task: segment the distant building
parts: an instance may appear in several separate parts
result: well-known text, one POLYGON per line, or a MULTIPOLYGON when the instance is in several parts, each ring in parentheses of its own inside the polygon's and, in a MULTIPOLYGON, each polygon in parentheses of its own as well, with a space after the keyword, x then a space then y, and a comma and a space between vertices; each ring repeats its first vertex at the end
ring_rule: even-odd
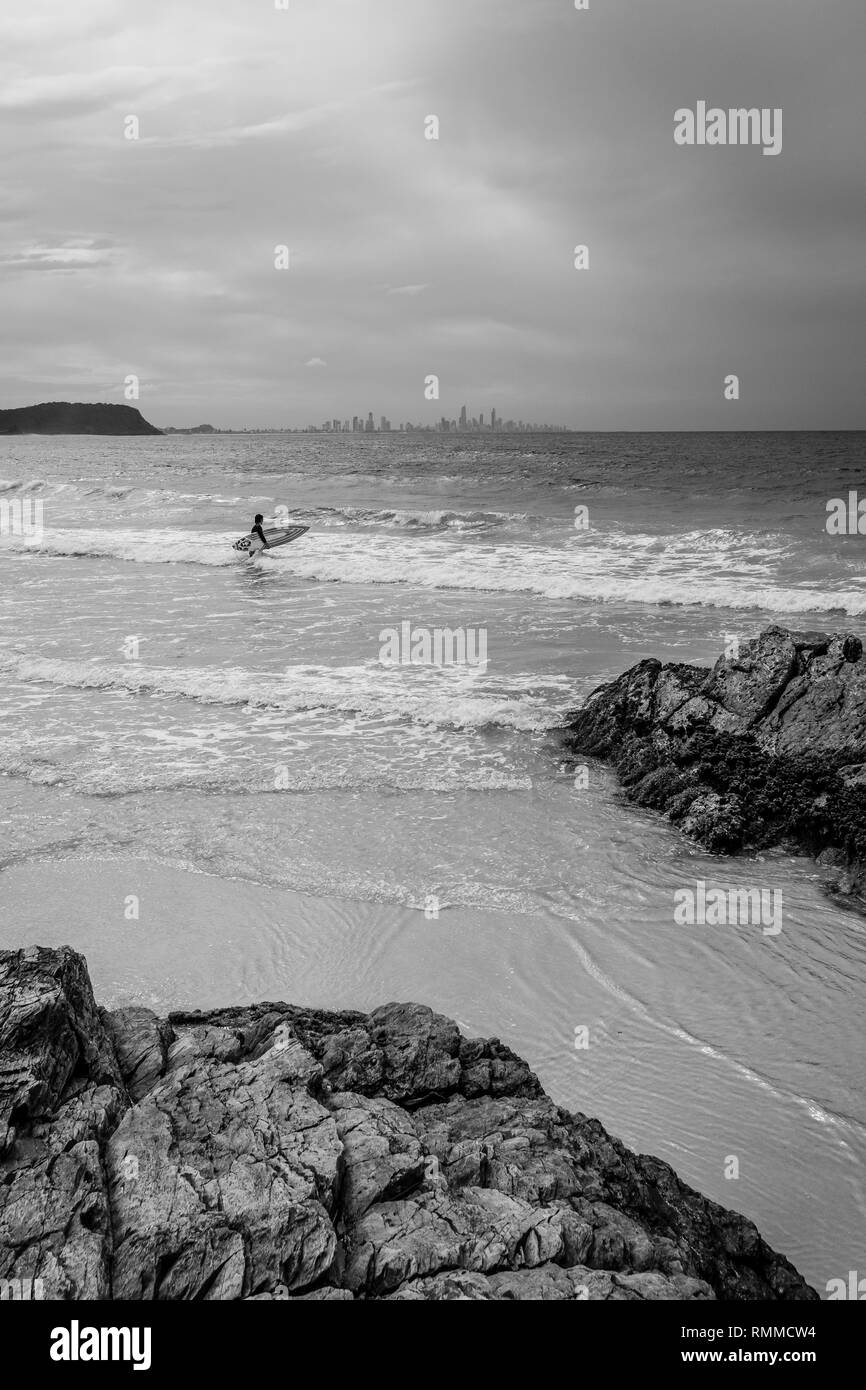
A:
MULTIPOLYGON (((341 422, 338 416, 319 425, 307 425, 305 431, 315 433, 354 432, 367 433, 390 432, 398 428, 401 432, 438 432, 442 433, 464 431, 529 432, 568 433, 573 427, 502 418, 493 407, 490 413, 489 423, 485 425, 484 413, 470 419, 467 405, 462 405, 457 419, 450 419, 443 414, 435 423, 413 423, 410 419, 395 426, 386 415, 382 414, 377 427, 372 410, 365 418, 357 414, 341 422)), ((211 426, 204 425, 196 427, 186 427, 180 430, 175 427, 167 427, 164 433, 219 433, 211 426)), ((245 431, 267 433, 270 429, 245 431)))

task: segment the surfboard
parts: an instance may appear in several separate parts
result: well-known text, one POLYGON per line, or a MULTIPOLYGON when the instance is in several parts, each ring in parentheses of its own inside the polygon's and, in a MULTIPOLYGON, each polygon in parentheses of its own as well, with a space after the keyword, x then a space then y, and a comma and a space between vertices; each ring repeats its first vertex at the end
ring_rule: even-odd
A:
MULTIPOLYGON (((295 540, 308 531, 310 527, 302 525, 294 525, 289 527, 279 528, 263 528, 265 536, 271 548, 279 546, 295 540)), ((232 548, 241 552, 248 552, 252 537, 248 534, 235 542, 232 548)))

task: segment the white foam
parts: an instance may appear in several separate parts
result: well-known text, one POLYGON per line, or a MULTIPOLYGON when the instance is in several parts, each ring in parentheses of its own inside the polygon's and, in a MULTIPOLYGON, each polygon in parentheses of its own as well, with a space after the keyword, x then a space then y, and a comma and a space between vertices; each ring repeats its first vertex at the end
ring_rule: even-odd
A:
POLYGON ((438 728, 478 729, 493 726, 529 732, 556 728, 577 701, 576 686, 565 678, 520 675, 493 679, 475 668, 382 666, 377 663, 342 667, 292 666, 279 673, 255 673, 239 667, 220 670, 204 668, 162 668, 34 657, 18 653, 0 655, 0 673, 10 678, 87 689, 116 689, 141 694, 193 699, 207 704, 248 706, 253 709, 275 709, 288 714, 321 710, 411 722, 438 728))
POLYGON ((256 766, 248 759, 242 772, 195 765, 192 759, 183 764, 173 761, 102 759, 85 755, 73 762, 52 759, 50 751, 35 754, 12 738, 0 741, 0 775, 22 778, 37 786, 67 786, 84 795, 112 796, 146 792, 179 791, 215 792, 221 795, 301 794, 372 790, 408 793, 521 792, 533 789, 531 777, 488 768, 437 767, 433 758, 431 766, 405 771, 382 766, 373 770, 323 767, 305 768, 286 764, 282 769, 279 789, 274 784, 274 764, 256 766))
MULTIPOLYGON (((790 541, 766 536, 743 537, 732 531, 697 532, 666 537, 613 531, 577 532, 561 545, 460 543, 449 536, 404 538, 328 532, 309 532, 300 542, 260 557, 255 563, 310 580, 368 585, 399 584, 434 589, 536 594, 547 598, 761 610, 782 613, 836 612, 853 616, 866 613, 866 586, 849 583, 836 590, 818 582, 787 583, 779 571, 795 571, 790 541)), ((231 550, 237 532, 47 528, 41 540, 7 536, 0 545, 2 550, 91 558, 109 558, 138 563, 188 563, 219 568, 250 563, 231 550)))

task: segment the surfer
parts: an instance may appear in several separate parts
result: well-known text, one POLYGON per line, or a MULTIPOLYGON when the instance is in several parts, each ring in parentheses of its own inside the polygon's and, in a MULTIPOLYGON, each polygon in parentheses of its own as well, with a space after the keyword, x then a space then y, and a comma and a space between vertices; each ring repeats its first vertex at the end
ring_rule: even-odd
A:
POLYGON ((250 532, 250 542, 248 553, 250 558, 264 548, 270 548, 262 527, 263 519, 263 514, 256 514, 253 527, 250 532))

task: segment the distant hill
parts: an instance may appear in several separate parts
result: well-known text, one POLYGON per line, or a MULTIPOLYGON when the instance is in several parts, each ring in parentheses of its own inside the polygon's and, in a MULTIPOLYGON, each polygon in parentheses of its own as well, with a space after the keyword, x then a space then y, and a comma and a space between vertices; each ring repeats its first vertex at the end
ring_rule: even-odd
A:
POLYGON ((182 427, 178 428, 172 427, 165 427, 162 432, 166 434, 175 434, 179 433, 186 434, 202 434, 219 433, 220 431, 210 424, 202 424, 196 427, 182 427))
POLYGON ((29 434, 157 435, 163 433, 144 419, 138 409, 125 405, 100 403, 96 404, 61 402, 50 402, 16 409, 0 410, 0 435, 29 434))

